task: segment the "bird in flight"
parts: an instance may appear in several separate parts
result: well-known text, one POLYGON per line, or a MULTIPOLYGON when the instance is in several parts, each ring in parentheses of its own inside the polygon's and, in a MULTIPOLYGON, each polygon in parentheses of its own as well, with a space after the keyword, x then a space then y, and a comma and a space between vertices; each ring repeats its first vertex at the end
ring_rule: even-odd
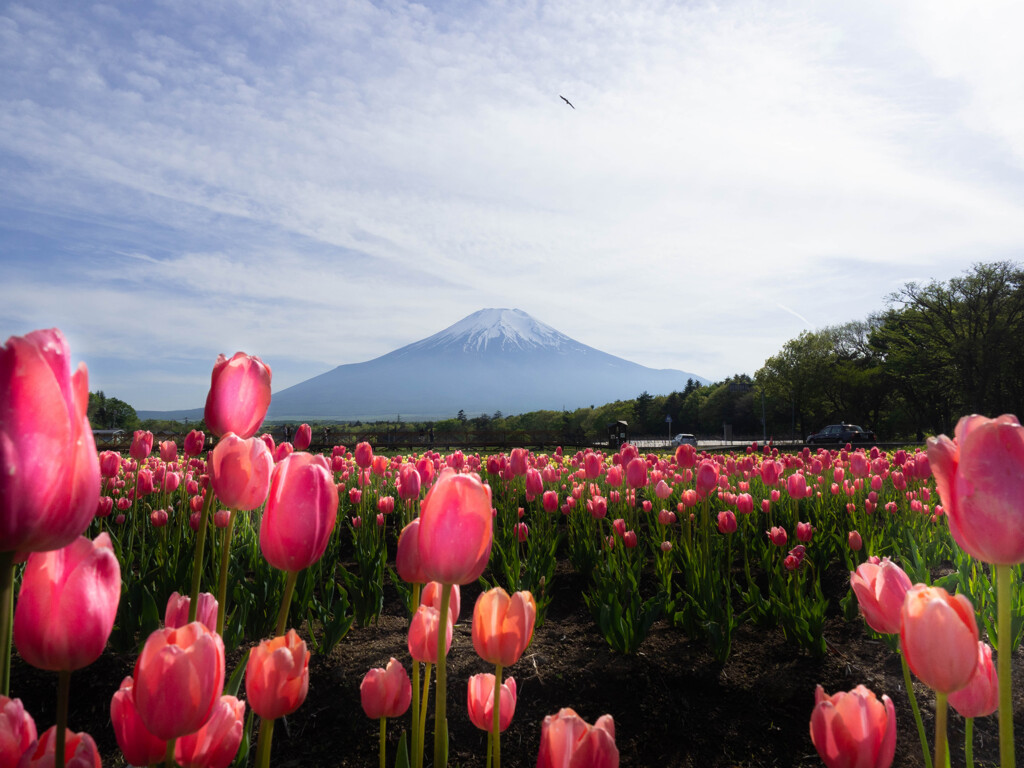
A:
POLYGON ((575 109, 574 105, 565 97, 561 95, 560 94, 560 98, 567 104, 574 109, 575 109))

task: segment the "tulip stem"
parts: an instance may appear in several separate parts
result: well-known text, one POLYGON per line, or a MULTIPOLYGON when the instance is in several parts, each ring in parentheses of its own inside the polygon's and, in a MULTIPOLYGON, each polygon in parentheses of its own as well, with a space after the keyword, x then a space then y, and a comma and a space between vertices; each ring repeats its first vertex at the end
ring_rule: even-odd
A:
POLYGON ((197 532, 195 559, 193 566, 193 576, 190 595, 189 618, 190 623, 196 621, 198 606, 198 598, 200 591, 201 574, 203 566, 205 545, 209 516, 215 503, 215 496, 212 487, 206 489, 206 494, 197 532))
POLYGON ((495 669, 495 682, 493 696, 493 714, 492 723, 493 745, 493 764, 494 768, 500 768, 500 698, 501 686, 502 666, 499 662, 495 669))
POLYGON ((280 636, 284 635, 291 603, 299 571, 287 571, 286 576, 285 587, 280 610, 277 621, 276 632, 276 636, 280 636))
POLYGON ((255 768, 269 768, 271 747, 274 724, 275 720, 271 719, 265 720, 261 719, 261 724, 258 739, 255 768))
POLYGON ((56 719, 55 764, 59 768, 65 768, 65 747, 68 713, 71 670, 59 670, 58 675, 58 693, 56 719))
POLYGON ((224 531, 221 555, 218 589, 218 609, 216 625, 217 634, 223 636, 224 627, 227 610, 227 581, 230 552, 233 529, 237 512, 230 509, 228 523, 224 531))
POLYGON ((996 565, 996 571, 998 638, 997 663, 997 675, 999 679, 999 712, 1000 756, 1001 768, 1014 768, 1015 762, 1013 729, 1012 672, 1011 668, 1012 648, 1011 599, 1012 574, 1011 565, 996 565))
POLYGON ((14 580, 15 566, 15 552, 11 551, 0 552, 0 695, 9 696, 10 692, 10 668, 12 648, 14 580))
POLYGON ((419 699, 420 689, 420 663, 414 659, 412 663, 411 727, 412 757, 412 763, 415 768, 419 768, 417 761, 417 751, 419 719, 420 703, 419 699))
POLYGON ((948 694, 935 691, 935 752, 934 765, 940 768, 946 767, 946 755, 947 715, 948 711, 947 700, 948 694))
POLYGON ((973 717, 967 717, 965 723, 965 768, 974 768, 973 753, 973 717))
POLYGON ((434 768, 446 768, 447 764, 446 684, 446 639, 450 599, 452 588, 452 584, 444 584, 442 588, 442 597, 438 625, 437 662, 436 679, 434 745, 434 768))
POLYGON ((901 650, 899 654, 903 671, 904 681, 911 707, 914 717, 918 732, 926 768, 933 768, 927 738, 920 711, 913 688, 913 683, 908 665, 905 657, 901 650))
POLYGON ((176 738, 172 738, 167 741, 167 746, 165 754, 165 765, 169 768, 176 768, 176 764, 174 756, 176 740, 176 738))
POLYGON ((385 755, 386 745, 386 716, 381 716, 380 719, 379 746, 379 768, 386 768, 386 759, 385 755))
POLYGON ((428 662, 424 664, 424 675, 420 716, 418 727, 418 734, 419 742, 417 747, 418 753, 417 757, 418 761, 416 768, 422 768, 423 764, 423 754, 425 747, 425 729, 429 699, 430 681, 432 665, 428 662))

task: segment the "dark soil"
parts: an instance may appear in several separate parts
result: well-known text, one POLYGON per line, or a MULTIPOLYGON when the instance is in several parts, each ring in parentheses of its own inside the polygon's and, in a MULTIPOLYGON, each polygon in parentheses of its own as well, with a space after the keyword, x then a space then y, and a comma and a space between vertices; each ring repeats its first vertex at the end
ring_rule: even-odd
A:
MULTIPOLYGON (((780 630, 739 626, 729 660, 717 665, 706 649, 662 618, 635 655, 624 656, 611 651, 598 631, 581 597, 586 585, 572 570, 560 569, 553 585, 554 598, 523 659, 504 673, 516 677, 519 698, 513 723, 502 736, 502 755, 505 766, 535 766, 542 718, 569 706, 591 723, 606 712, 612 714, 623 767, 677 766, 698 768, 823 766, 809 737, 809 722, 817 683, 829 694, 864 684, 878 695, 889 694, 897 710, 898 743, 894 765, 917 768, 924 765, 897 655, 871 636, 860 619, 848 623, 839 613, 838 601, 846 587, 844 574, 834 572, 827 581, 832 613, 824 632, 829 652, 817 659, 785 640, 780 630)), ((376 767, 378 723, 367 718, 360 707, 359 685, 368 668, 385 665, 392 655, 410 666, 406 645, 407 621, 396 595, 390 591, 378 625, 353 629, 329 657, 311 658, 309 695, 299 710, 275 728, 273 743, 274 766, 376 767)), ((461 615, 448 661, 451 766, 484 766, 486 735, 471 724, 465 710, 466 679, 477 672, 494 671, 473 652, 469 619, 479 588, 473 584, 463 590, 461 615)), ((93 665, 72 675, 71 730, 89 732, 98 742, 105 766, 124 765, 109 722, 109 702, 124 676, 131 673, 134 657, 106 654, 93 665)), ((55 721, 56 675, 29 668, 14 656, 11 695, 21 698, 42 731, 55 721)), ((975 765, 998 765, 998 726, 994 715, 975 722, 975 765)), ((1014 660, 1015 732, 1024 743, 1024 670, 1019 649, 1014 660)), ((963 720, 951 711, 949 733, 953 766, 963 765, 963 720)), ((933 696, 925 686, 915 684, 930 744, 933 738, 933 696)), ((392 765, 399 733, 408 726, 408 715, 388 725, 388 762, 392 765)), ((427 741, 429 764, 433 719, 429 719, 427 741)), ((237 653, 228 659, 229 675, 238 659, 237 653)))

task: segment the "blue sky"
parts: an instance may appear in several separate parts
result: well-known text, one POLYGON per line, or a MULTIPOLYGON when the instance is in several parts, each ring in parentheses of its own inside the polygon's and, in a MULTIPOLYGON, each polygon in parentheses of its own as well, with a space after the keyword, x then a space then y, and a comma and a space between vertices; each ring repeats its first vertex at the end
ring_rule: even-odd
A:
POLYGON ((258 353, 273 368, 275 389, 426 337, 483 307, 518 307, 581 342, 651 367, 684 369, 712 379, 755 370, 800 331, 865 318, 906 282, 951 278, 979 261, 1023 258, 1024 240, 1024 54, 1018 40, 1024 6, 1015 2, 604 2, 260 2, 252 0, 75 3, 35 0, 0 7, 0 338, 58 326, 90 370, 90 385, 144 410, 201 406, 217 353, 258 353))

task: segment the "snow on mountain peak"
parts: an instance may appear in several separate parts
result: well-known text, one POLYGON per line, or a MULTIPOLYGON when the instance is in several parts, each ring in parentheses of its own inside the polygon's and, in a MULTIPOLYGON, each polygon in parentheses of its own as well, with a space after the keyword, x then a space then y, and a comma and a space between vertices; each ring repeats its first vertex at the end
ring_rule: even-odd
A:
POLYGON ((553 328, 537 320, 522 310, 502 308, 486 308, 473 313, 420 343, 425 347, 457 346, 466 351, 482 351, 489 348, 526 350, 539 347, 560 348, 567 343, 573 343, 571 339, 553 328))

